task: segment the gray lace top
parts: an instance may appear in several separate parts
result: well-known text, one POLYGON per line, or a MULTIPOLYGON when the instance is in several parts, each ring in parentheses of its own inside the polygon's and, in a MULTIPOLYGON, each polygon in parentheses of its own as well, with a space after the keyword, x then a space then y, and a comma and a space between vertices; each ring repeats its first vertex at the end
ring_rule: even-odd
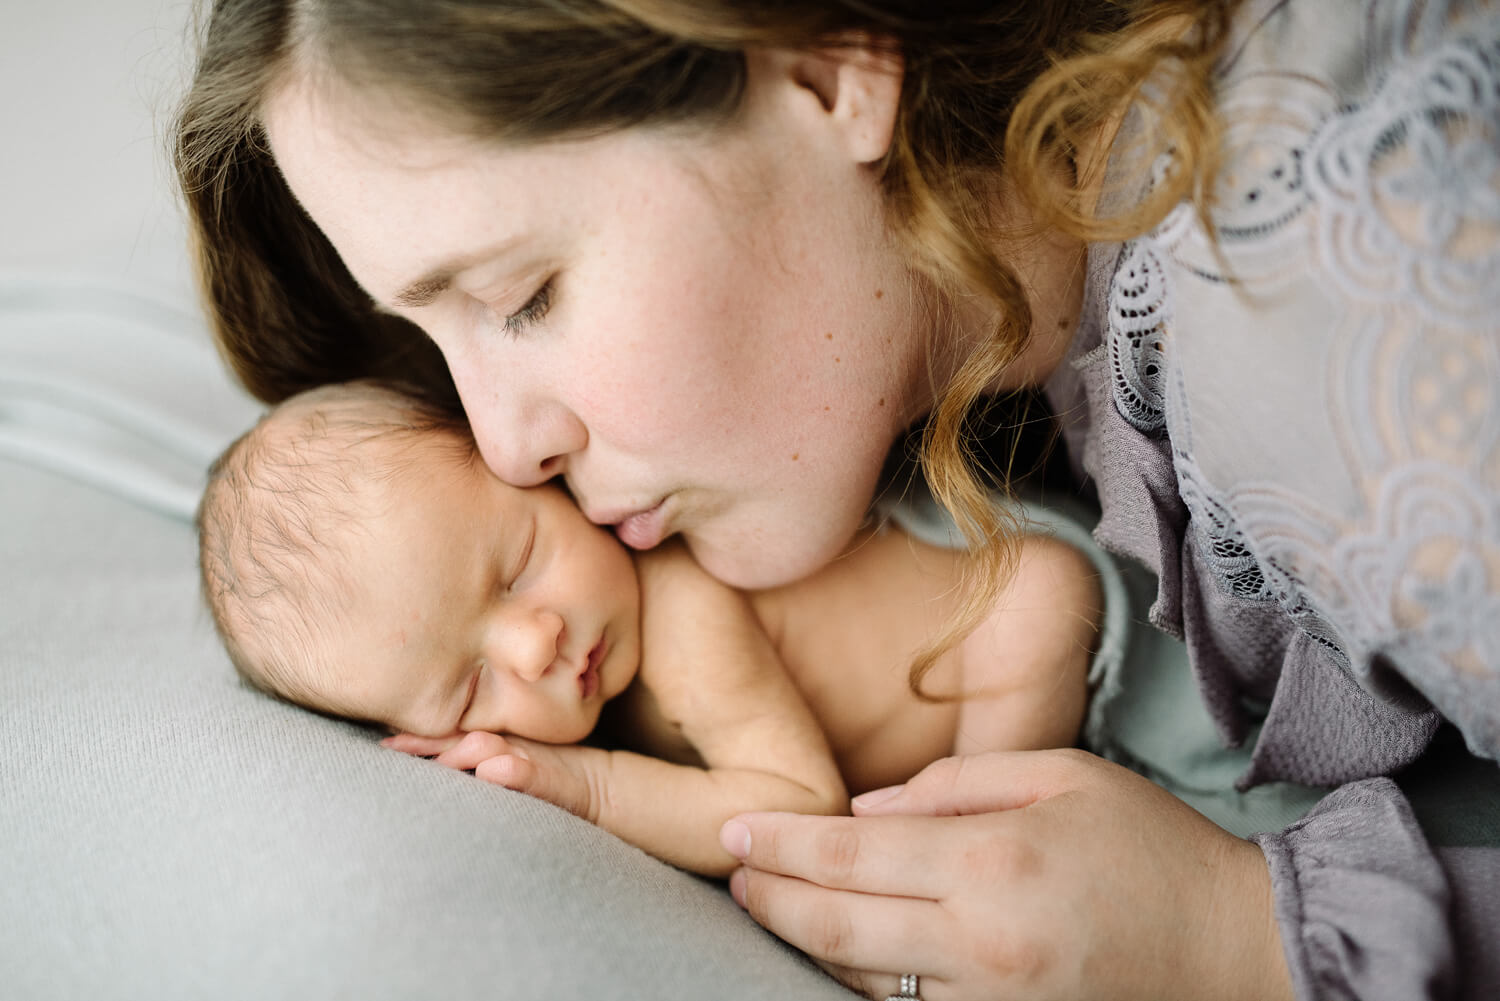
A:
POLYGON ((1301 822, 1258 838, 1270 863, 1286 954, 1300 998, 1500 997, 1500 835, 1464 845, 1438 845, 1418 823, 1406 794, 1389 778, 1424 755, 1438 733, 1455 731, 1491 773, 1500 749, 1500 9, 1480 0, 1249 0, 1221 71, 1227 149, 1209 240, 1191 206, 1180 206, 1154 232, 1123 245, 1091 247, 1087 306, 1069 360, 1047 386, 1080 473, 1092 479, 1104 513, 1094 535, 1111 552, 1137 560, 1158 575, 1150 621, 1184 641, 1202 698, 1224 743, 1251 745, 1240 788, 1281 780, 1333 789, 1301 822))

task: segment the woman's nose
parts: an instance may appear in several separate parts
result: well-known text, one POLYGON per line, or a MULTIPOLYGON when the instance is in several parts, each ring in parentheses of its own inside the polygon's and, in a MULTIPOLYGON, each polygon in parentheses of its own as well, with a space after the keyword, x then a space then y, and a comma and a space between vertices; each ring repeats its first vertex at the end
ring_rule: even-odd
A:
POLYGON ((482 456, 487 466, 503 481, 517 487, 536 486, 565 473, 569 457, 586 447, 588 436, 584 423, 561 403, 543 402, 527 406, 510 404, 492 395, 488 399, 472 400, 466 396, 464 403, 482 456))
POLYGON ((557 660, 565 629, 564 619, 554 611, 539 609, 516 610, 500 639, 505 648, 500 652, 504 662, 515 675, 529 683, 539 680, 557 660))

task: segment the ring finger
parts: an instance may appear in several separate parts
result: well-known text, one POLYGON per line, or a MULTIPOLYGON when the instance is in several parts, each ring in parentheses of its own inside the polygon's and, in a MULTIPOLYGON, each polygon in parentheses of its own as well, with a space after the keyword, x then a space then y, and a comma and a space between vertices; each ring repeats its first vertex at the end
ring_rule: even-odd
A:
POLYGON ((947 972, 946 944, 951 943, 950 915, 940 902, 923 898, 883 896, 828 888, 791 877, 743 868, 731 875, 730 891, 758 923, 819 961, 851 970, 888 974, 894 977, 913 971, 947 972))
MULTIPOLYGON (((880 1001, 892 997, 906 997, 901 993, 903 976, 859 970, 819 961, 818 965, 830 975, 850 989, 875 1001, 880 1001)), ((947 982, 926 976, 918 976, 919 983, 917 988, 919 1001, 943 1001, 951 996, 947 982)))

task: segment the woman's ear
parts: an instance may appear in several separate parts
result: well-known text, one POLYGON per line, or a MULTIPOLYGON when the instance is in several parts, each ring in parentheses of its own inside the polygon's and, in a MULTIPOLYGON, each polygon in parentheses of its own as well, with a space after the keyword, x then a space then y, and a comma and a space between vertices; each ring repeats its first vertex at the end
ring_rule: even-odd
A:
POLYGON ((817 100, 838 141, 858 163, 871 163, 883 159, 890 147, 901 96, 904 63, 894 40, 872 38, 868 34, 852 33, 835 44, 814 50, 762 52, 773 68, 817 100))

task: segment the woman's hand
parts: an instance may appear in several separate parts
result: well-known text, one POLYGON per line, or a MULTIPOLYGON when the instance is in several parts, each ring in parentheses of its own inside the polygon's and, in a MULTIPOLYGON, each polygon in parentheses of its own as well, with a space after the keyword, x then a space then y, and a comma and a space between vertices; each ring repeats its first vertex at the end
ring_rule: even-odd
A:
POLYGON ((939 760, 896 791, 880 790, 855 800, 853 818, 806 817, 789 814, 746 814, 725 824, 721 836, 725 848, 745 862, 731 879, 731 892, 757 921, 815 958, 839 980, 874 999, 896 992, 899 973, 918 973, 923 1001, 970 999, 1267 999, 1291 996, 1264 858, 1256 845, 1233 837, 1154 784, 1124 768, 1077 750, 990 753, 939 760))
POLYGON ((595 790, 600 784, 591 771, 593 764, 602 760, 605 753, 595 748, 571 745, 554 745, 481 731, 472 731, 439 738, 424 737, 408 733, 400 733, 381 741, 382 745, 413 755, 432 758, 439 764, 462 771, 473 771, 478 778, 552 803, 586 820, 598 822, 598 808, 595 790))

